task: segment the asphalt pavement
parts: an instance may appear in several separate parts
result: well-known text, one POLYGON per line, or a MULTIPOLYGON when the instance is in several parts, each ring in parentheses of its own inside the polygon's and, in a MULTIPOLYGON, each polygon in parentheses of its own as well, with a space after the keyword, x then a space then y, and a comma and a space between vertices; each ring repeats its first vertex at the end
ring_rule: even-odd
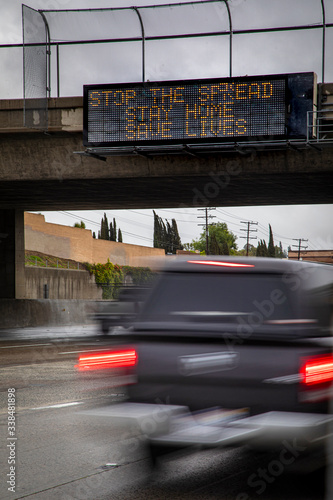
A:
POLYGON ((319 474, 298 475, 279 461, 279 454, 254 452, 245 448, 234 449, 192 450, 190 454, 177 456, 163 462, 159 469, 152 472, 146 442, 135 427, 126 427, 120 423, 110 425, 109 419, 94 417, 94 409, 124 401, 126 395, 117 378, 103 375, 83 375, 78 373, 75 367, 80 353, 103 348, 111 343, 114 338, 101 336, 97 325, 83 325, 73 327, 0 330, 0 499, 21 500, 136 500, 163 499, 282 500, 332 500, 325 493, 325 479, 319 474))

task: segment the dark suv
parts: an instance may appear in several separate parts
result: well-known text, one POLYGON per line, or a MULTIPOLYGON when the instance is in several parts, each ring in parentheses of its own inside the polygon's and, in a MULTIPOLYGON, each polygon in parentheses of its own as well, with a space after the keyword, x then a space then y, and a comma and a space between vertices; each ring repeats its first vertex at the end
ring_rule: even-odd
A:
POLYGON ((278 447, 286 439, 302 439, 308 452, 325 448, 330 421, 329 404, 332 393, 333 368, 332 343, 333 266, 274 259, 210 257, 174 260, 161 275, 151 292, 129 336, 123 339, 120 346, 110 350, 109 368, 113 366, 113 352, 124 361, 119 365, 131 378, 127 390, 129 402, 109 409, 110 418, 136 419, 147 437, 153 457, 176 448, 240 446, 246 444, 267 448, 278 447))

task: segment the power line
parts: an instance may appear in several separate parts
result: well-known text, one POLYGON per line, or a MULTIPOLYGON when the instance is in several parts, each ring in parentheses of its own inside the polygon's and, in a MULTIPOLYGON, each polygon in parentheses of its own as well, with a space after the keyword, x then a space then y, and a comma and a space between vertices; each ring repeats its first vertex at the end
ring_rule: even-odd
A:
POLYGON ((258 225, 258 222, 248 221, 240 221, 241 223, 246 224, 247 224, 247 229, 241 229, 241 231, 247 231, 247 236, 241 236, 241 238, 245 238, 247 239, 246 248, 246 256, 248 256, 249 246, 249 240, 252 239, 257 239, 257 237, 251 236, 250 237, 250 232, 257 232, 257 229, 252 229, 251 231, 250 226, 253 225, 258 225))
MULTIPOLYGON (((127 231, 123 231, 122 229, 122 233, 136 238, 148 241, 152 241, 152 238, 147 237, 139 235, 127 231)), ((83 217, 79 217, 82 220, 90 223, 95 225, 99 227, 100 226, 100 222, 96 222, 83 217)), ((78 216, 69 212, 61 211, 61 213, 62 213, 73 218, 78 219, 78 217, 78 216)))
POLYGON ((294 246, 298 247, 298 260, 300 260, 300 254, 301 248, 305 249, 309 247, 305 246, 301 245, 301 244, 303 241, 306 242, 309 240, 300 238, 297 239, 293 238, 293 240, 298 241, 298 245, 291 245, 294 246))
POLYGON ((206 255, 209 255, 209 238, 208 219, 215 218, 216 218, 216 216, 208 215, 208 211, 211 210, 216 210, 216 208, 211 207, 207 208, 207 207, 203 209, 197 209, 200 210, 204 210, 205 212, 205 216, 198 216, 198 218, 205 218, 205 223, 203 224, 197 224, 200 226, 205 226, 206 242, 206 255))

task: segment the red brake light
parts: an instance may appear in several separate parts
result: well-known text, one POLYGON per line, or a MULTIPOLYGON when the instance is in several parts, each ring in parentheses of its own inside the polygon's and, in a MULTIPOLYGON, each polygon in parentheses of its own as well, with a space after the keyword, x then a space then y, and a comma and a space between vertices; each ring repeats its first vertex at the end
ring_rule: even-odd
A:
POLYGON ((310 385, 328 383, 333 381, 333 356, 324 356, 308 360, 301 368, 301 374, 303 377, 303 383, 308 386, 310 385))
POLYGON ((137 361, 137 352, 133 349, 127 349, 129 350, 124 350, 104 352, 85 354, 80 356, 78 363, 75 367, 80 371, 96 370, 100 369, 121 368, 134 367, 137 361))
POLYGON ((254 265, 237 263, 207 260, 189 260, 188 263, 198 264, 205 265, 217 266, 237 268, 244 268, 255 267, 254 265))

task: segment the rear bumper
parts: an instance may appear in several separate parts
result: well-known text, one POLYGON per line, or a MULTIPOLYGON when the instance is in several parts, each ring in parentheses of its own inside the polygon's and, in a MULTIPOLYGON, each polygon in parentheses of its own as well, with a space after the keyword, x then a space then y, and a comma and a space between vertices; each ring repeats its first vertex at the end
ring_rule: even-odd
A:
MULTIPOLYGON (((250 444, 269 448, 273 446, 282 445, 285 440, 289 440, 302 442, 305 448, 323 445, 333 433, 333 415, 274 411, 254 416, 206 424, 198 421, 196 415, 190 413, 187 407, 183 406, 134 403, 122 403, 122 404, 91 410, 84 413, 105 419, 110 423, 116 422, 131 426, 135 425, 151 444, 180 447, 185 446, 220 447, 239 446, 250 444)), ((206 414, 209 421, 209 410, 206 414)))

